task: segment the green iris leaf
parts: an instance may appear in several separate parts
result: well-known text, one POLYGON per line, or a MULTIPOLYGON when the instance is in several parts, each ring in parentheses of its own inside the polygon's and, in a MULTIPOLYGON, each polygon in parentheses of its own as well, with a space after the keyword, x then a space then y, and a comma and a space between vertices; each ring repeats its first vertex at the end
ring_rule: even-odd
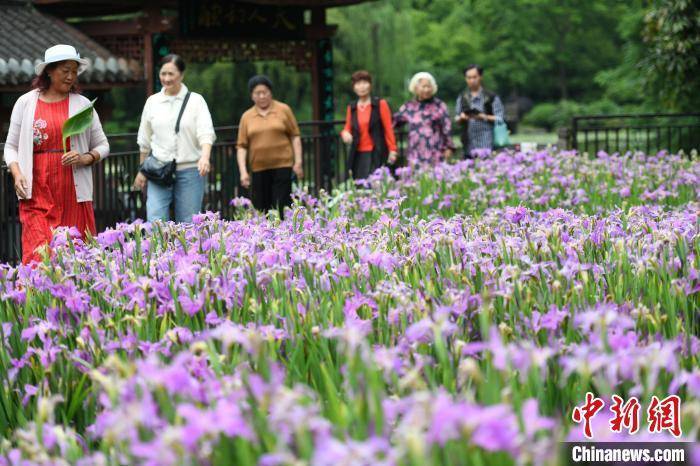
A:
POLYGON ((66 142, 69 137, 80 134, 87 130, 92 124, 94 104, 97 99, 96 97, 90 104, 66 120, 63 125, 62 132, 63 153, 67 152, 66 142))

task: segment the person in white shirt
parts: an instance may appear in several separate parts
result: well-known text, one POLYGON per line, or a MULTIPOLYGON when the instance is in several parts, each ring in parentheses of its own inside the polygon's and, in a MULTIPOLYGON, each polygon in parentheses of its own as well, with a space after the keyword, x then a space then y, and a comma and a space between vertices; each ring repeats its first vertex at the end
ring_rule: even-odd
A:
POLYGON ((189 90, 183 82, 185 63, 179 55, 171 54, 163 57, 159 74, 162 90, 147 99, 143 111, 137 140, 140 150, 141 164, 150 153, 161 162, 176 161, 176 172, 174 185, 167 185, 152 181, 148 182, 144 174, 139 172, 133 185, 137 189, 147 188, 147 221, 170 220, 170 205, 174 203, 175 222, 191 222, 193 215, 201 210, 206 177, 211 170, 210 155, 213 144, 216 138, 210 113, 206 102, 200 94, 191 91, 181 118, 178 134, 175 131, 176 121, 189 90))

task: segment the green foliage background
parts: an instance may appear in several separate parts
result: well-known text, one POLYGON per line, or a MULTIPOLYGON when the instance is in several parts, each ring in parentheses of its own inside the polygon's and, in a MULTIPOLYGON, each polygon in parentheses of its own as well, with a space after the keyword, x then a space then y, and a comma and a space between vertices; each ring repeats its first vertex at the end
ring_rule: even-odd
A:
MULTIPOLYGON (((413 73, 424 70, 433 73, 440 87, 439 94, 452 107, 457 94, 464 86, 461 71, 467 63, 480 63, 485 69, 485 85, 499 93, 506 100, 524 96, 535 104, 524 123, 551 131, 567 123, 573 114, 612 113, 623 111, 697 111, 700 100, 700 8, 696 0, 380 0, 357 5, 329 10, 328 21, 339 26, 334 42, 336 116, 343 117, 346 104, 353 96, 349 84, 350 73, 358 69, 368 69, 375 77, 375 91, 388 99, 394 109, 409 97, 405 86, 413 73)), ((246 87, 247 79, 256 72, 266 73, 274 80, 276 97, 291 104, 300 120, 311 118, 310 76, 280 62, 244 63, 188 64, 186 82, 191 89, 203 94, 209 103, 216 126, 235 124, 250 104, 246 87)), ((129 90, 114 90, 110 97, 116 105, 109 129, 132 130, 137 127, 144 96, 129 90)))

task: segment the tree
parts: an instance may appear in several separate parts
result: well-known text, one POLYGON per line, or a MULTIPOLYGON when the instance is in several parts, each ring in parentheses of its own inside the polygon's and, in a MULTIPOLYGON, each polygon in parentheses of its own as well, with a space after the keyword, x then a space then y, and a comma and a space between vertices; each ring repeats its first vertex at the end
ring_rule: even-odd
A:
POLYGON ((643 39, 646 46, 646 53, 640 63, 644 69, 648 88, 654 90, 653 96, 665 109, 678 111, 689 110, 696 111, 700 102, 700 5, 697 1, 687 0, 656 0, 646 16, 643 32, 643 39))
MULTIPOLYGON (((344 118, 346 104, 355 97, 350 86, 350 73, 365 68, 373 74, 375 94, 386 97, 394 109, 409 98, 407 83, 414 72, 430 71, 439 83, 439 96, 451 106, 464 85, 462 70, 468 63, 478 63, 485 68, 485 86, 507 99, 513 96, 528 97, 538 103, 568 100, 577 104, 590 104, 600 112, 626 105, 633 110, 642 108, 671 110, 696 109, 700 95, 698 50, 700 46, 698 0, 383 0, 328 10, 329 23, 339 25, 334 40, 334 91, 337 117, 344 118)), ((308 73, 297 71, 281 62, 188 64, 186 82, 207 98, 216 124, 234 124, 250 103, 246 85, 247 79, 257 71, 269 74, 275 84, 275 96, 291 104, 300 120, 311 118, 311 93, 308 73)), ((113 91, 115 117, 134 126, 135 112, 122 112, 123 105, 142 107, 144 98, 113 91)))
POLYGON ((382 2, 373 2, 345 8, 333 9, 329 10, 329 22, 338 25, 338 33, 333 42, 334 48, 335 90, 336 111, 338 116, 344 118, 346 104, 355 97, 350 86, 350 77, 353 72, 362 69, 368 70, 374 77, 374 93, 386 98, 396 109, 408 95, 405 89, 408 77, 415 68, 414 35, 410 5, 407 0, 393 0, 382 2))
POLYGON ((629 107, 631 111, 640 111, 650 103, 646 92, 639 91, 645 88, 645 82, 640 63, 645 52, 645 48, 642 39, 642 31, 644 23, 644 18, 647 12, 642 4, 642 0, 636 0, 620 18, 617 28, 618 33, 623 41, 623 45, 620 49, 619 65, 598 72, 595 77, 595 81, 604 89, 604 98, 629 107))

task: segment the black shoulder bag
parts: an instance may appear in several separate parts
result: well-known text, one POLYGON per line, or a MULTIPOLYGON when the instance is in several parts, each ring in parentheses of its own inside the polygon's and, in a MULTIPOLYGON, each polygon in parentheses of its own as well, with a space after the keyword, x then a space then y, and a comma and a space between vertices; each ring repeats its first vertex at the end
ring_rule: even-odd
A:
MULTIPOLYGON (((167 186, 174 184, 176 167, 176 161, 164 162, 156 158, 151 151, 138 170, 150 181, 167 186)), ((180 122, 191 93, 189 91, 185 96, 176 122, 175 131, 176 139, 179 132, 180 122)))

